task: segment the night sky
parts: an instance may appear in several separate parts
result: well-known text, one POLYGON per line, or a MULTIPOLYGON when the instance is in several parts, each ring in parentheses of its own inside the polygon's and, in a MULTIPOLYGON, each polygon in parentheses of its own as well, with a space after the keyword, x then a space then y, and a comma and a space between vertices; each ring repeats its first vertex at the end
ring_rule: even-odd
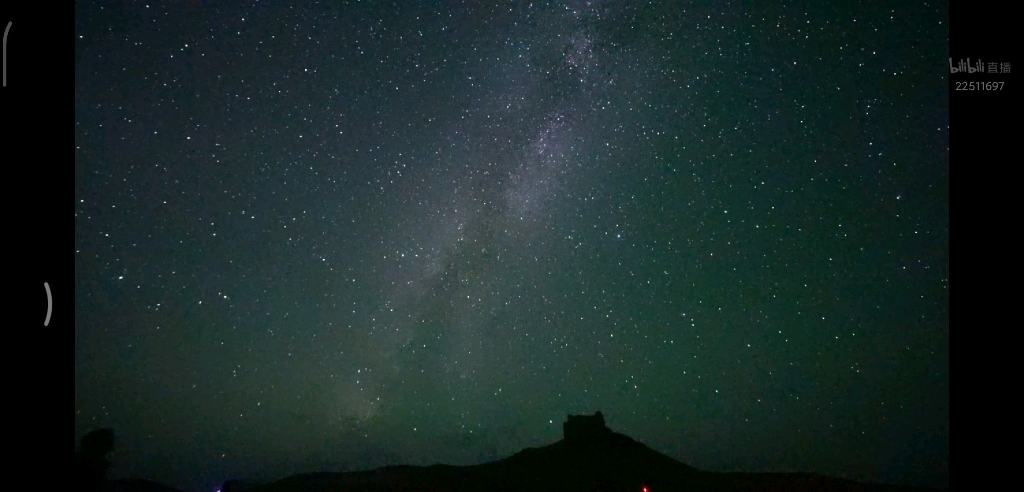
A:
POLYGON ((227 478, 273 478, 310 470, 345 471, 391 464, 478 464, 559 440, 565 414, 604 412, 609 427, 687 464, 713 471, 810 471, 862 480, 948 486, 949 433, 948 4, 838 3, 622 2, 257 2, 238 6, 217 2, 77 2, 75 16, 75 437, 109 426, 119 437, 111 477, 138 476, 193 490, 209 490, 227 478))

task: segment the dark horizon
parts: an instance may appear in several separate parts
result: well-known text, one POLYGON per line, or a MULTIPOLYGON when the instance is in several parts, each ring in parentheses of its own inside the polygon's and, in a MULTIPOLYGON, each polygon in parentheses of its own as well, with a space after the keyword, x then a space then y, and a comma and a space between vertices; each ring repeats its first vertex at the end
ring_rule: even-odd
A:
POLYGON ((610 428, 680 462, 707 471, 811 472, 860 481, 949 488, 949 170, 948 5, 818 3, 754 6, 722 2, 644 6, 624 1, 487 3, 347 2, 308 6, 255 0, 244 5, 209 2, 157 3, 75 2, 75 440, 96 428, 113 428, 118 437, 110 477, 140 477, 188 490, 208 490, 229 478, 270 479, 317 470, 348 471, 393 464, 481 464, 560 440, 565 416, 602 411, 610 428))
MULTIPOLYGON (((208 488, 221 492, 285 492, 307 490, 372 490, 427 490, 492 491, 497 490, 616 490, 642 491, 697 490, 744 491, 763 490, 818 491, 829 490, 887 492, 923 492, 945 490, 949 488, 920 488, 897 483, 867 482, 851 477, 838 477, 803 471, 779 472, 714 471, 702 470, 672 459, 627 436, 607 428, 601 410, 592 415, 567 415, 561 440, 541 446, 526 448, 509 456, 486 462, 457 466, 438 463, 427 465, 394 464, 340 472, 321 467, 280 476, 261 476, 233 477, 208 488)), ((97 429, 83 438, 76 462, 80 490, 94 490, 96 477, 108 475, 113 440, 113 429, 97 429)), ((172 492, 177 489, 158 482, 134 477, 106 477, 108 488, 128 492, 172 492)))

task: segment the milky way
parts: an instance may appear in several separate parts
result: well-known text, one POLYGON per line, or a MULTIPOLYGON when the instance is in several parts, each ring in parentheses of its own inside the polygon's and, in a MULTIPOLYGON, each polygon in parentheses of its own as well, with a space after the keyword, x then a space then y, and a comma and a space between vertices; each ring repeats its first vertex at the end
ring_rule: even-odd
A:
POLYGON ((501 380, 508 367, 526 368, 535 364, 530 339, 513 335, 530 324, 515 307, 540 279, 528 272, 539 258, 529 250, 561 235, 559 223, 581 194, 580 181, 590 178, 600 184, 598 141, 606 147, 623 143, 606 130, 624 127, 622 115, 604 108, 621 101, 614 80, 630 79, 634 86, 642 84, 642 74, 617 72, 640 68, 628 62, 637 53, 626 50, 616 53, 607 45, 601 54, 593 50, 604 45, 592 32, 600 14, 596 7, 581 6, 583 10, 556 10, 543 28, 510 28, 505 36, 520 41, 506 43, 491 53, 496 60, 513 59, 511 66, 483 67, 480 75, 467 75, 468 80, 480 79, 481 88, 472 82, 467 97, 477 96, 484 106, 466 110, 466 116, 448 130, 450 146, 438 159, 439 173, 402 189, 395 198, 417 200, 385 235, 384 243, 395 246, 385 257, 394 263, 380 279, 388 301, 372 342, 379 344, 369 365, 382 379, 374 381, 385 390, 364 390, 364 398, 341 398, 342 405, 385 407, 401 394, 409 394, 405 384, 410 368, 436 373, 436 381, 416 381, 417 391, 432 391, 458 402, 463 414, 491 412, 480 393, 494 393, 492 381, 501 380), (503 366, 492 364, 495 351, 508 353, 503 366), (381 392, 389 394, 381 404, 378 399, 381 392))

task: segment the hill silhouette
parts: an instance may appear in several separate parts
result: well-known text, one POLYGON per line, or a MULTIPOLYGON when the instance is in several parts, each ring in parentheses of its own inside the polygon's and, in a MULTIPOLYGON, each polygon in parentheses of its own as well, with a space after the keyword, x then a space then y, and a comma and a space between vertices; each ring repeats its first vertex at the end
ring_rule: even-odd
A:
POLYGON ((613 432, 606 427, 601 412, 591 416, 570 416, 563 426, 564 439, 546 446, 525 449, 507 458, 483 464, 459 467, 445 465, 421 466, 390 466, 364 472, 302 474, 250 489, 255 492, 329 491, 336 492, 361 491, 456 491, 460 492, 491 491, 579 491, 652 492, 675 491, 785 491, 906 492, 929 490, 912 487, 862 483, 807 473, 721 473, 701 471, 663 455, 624 435, 613 432))
POLYGON ((108 456, 113 452, 115 445, 115 435, 112 429, 103 428, 91 431, 82 438, 79 448, 76 452, 74 466, 75 470, 73 479, 75 486, 71 489, 81 492, 179 492, 178 490, 154 481, 139 479, 131 479, 107 480, 106 476, 111 464, 108 456))
MULTIPOLYGON (((390 466, 362 472, 300 474, 263 485, 244 487, 236 481, 224 482, 220 492, 293 492, 302 491, 335 492, 415 491, 424 492, 582 491, 649 492, 684 491, 781 491, 908 492, 929 490, 914 487, 864 483, 807 473, 721 473, 702 471, 663 455, 624 435, 613 432, 606 427, 601 411, 591 416, 570 415, 563 425, 563 439, 547 446, 525 449, 507 458, 483 464, 459 467, 446 465, 420 466, 390 466)), ((107 457, 114 447, 114 435, 111 429, 100 429, 85 436, 76 457, 79 490, 138 492, 173 492, 177 490, 152 481, 135 479, 107 481, 105 476, 110 464, 107 457)))

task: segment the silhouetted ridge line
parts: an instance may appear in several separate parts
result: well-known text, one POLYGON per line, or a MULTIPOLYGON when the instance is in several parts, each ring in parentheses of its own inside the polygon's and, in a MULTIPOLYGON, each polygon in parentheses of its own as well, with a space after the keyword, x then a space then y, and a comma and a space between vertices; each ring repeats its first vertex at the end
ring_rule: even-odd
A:
POLYGON ((251 490, 255 492, 285 492, 312 491, 329 492, 408 491, 499 492, 510 491, 552 492, 587 491, 658 492, 679 491, 791 491, 904 492, 930 490, 908 487, 861 483, 814 474, 720 473, 701 471, 664 455, 625 435, 613 432, 606 425, 601 411, 591 415, 568 415, 563 425, 563 439, 543 447, 527 448, 501 460, 470 466, 390 466, 367 471, 344 473, 320 473, 297 475, 251 490))
POLYGON ((564 440, 574 443, 587 443, 606 438, 611 435, 611 431, 606 427, 603 415, 599 410, 593 416, 581 415, 568 415, 567 421, 563 423, 563 436, 564 440))

